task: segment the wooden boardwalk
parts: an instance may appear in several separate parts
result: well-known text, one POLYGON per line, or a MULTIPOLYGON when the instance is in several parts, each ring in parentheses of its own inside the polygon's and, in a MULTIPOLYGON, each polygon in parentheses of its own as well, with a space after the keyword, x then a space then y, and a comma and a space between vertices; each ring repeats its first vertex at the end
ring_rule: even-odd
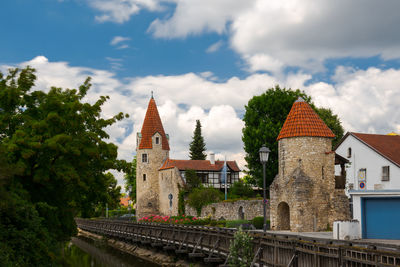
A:
MULTIPOLYGON (((253 266, 308 266, 312 267, 355 266, 365 267, 374 266, 400 266, 400 246, 392 245, 333 240, 289 235, 254 232, 249 232, 253 237, 254 257, 253 266)), ((229 247, 236 229, 212 227, 159 224, 151 223, 136 223, 113 220, 93 220, 76 218, 76 222, 80 229, 108 237, 131 243, 139 243, 149 245, 165 250, 171 250, 178 254, 185 254, 193 258, 203 258, 207 262, 226 265, 229 257, 229 247)))

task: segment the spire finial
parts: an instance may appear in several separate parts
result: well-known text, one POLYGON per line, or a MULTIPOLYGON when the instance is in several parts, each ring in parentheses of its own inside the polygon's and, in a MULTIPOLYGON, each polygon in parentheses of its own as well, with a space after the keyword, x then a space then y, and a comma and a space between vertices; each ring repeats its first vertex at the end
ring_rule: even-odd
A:
POLYGON ((153 91, 151 91, 151 99, 154 99, 153 95, 153 91))

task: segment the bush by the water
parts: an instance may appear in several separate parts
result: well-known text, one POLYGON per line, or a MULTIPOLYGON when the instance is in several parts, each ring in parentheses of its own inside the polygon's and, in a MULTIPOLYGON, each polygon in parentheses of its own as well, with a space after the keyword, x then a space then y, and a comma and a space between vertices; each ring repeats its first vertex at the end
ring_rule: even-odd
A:
POLYGON ((239 230, 235 233, 234 238, 231 242, 230 247, 230 253, 231 257, 229 259, 229 266, 238 267, 245 267, 250 266, 253 256, 253 246, 252 242, 253 238, 246 232, 243 231, 240 227, 239 230))

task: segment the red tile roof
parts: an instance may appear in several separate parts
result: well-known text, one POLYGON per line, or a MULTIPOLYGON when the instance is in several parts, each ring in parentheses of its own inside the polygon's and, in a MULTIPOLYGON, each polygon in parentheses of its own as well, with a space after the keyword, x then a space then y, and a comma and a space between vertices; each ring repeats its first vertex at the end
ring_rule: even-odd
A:
POLYGON ((347 134, 342 140, 344 140, 349 134, 353 136, 383 156, 396 165, 400 167, 400 136, 392 135, 367 134, 361 133, 356 133, 352 132, 347 134))
POLYGON ((141 132, 141 141, 139 145, 139 149, 152 149, 152 136, 157 132, 161 135, 162 139, 162 150, 170 150, 168 140, 164 131, 163 127, 157 108, 155 101, 152 97, 149 102, 141 132))
POLYGON ((299 98, 293 105, 279 134, 277 140, 284 138, 305 136, 334 138, 335 136, 333 133, 311 107, 310 105, 301 98, 299 98))
MULTIPOLYGON (((160 170, 163 170, 176 167, 180 170, 187 170, 189 169, 199 171, 221 171, 223 167, 224 163, 224 161, 215 161, 215 164, 211 164, 209 160, 178 160, 170 159, 168 158, 163 164, 160 170)), ((237 161, 227 161, 227 165, 232 171, 239 172, 240 170, 236 162, 237 161)))
POLYGON ((129 205, 129 200, 131 200, 129 196, 125 197, 121 197, 120 200, 120 205, 127 206, 129 205))

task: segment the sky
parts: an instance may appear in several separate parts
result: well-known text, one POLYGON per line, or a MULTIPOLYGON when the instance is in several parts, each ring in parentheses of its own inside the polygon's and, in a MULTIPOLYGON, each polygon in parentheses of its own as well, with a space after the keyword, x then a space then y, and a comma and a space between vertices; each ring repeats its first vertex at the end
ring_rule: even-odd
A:
MULTIPOLYGON (((200 119, 208 153, 214 152, 219 159, 236 160, 241 168, 245 167, 243 144, 241 139, 245 106, 251 98, 276 85, 288 88, 304 90, 318 107, 331 108, 339 117, 346 131, 383 134, 400 131, 400 14, 400 0, 322 0, 318 1, 306 0, 58 0, 3 0, 1 8, 0 71, 6 73, 8 68, 31 66, 36 69, 38 78, 34 89, 48 91, 50 87, 77 88, 90 75, 93 85, 84 101, 93 102, 103 94, 111 97, 103 107, 103 117, 110 117, 120 112, 128 113, 130 117, 108 128, 110 140, 119 146, 119 158, 131 161, 136 152, 136 133, 140 131, 152 90, 166 131, 170 137, 170 158, 187 159, 189 144, 192 138, 196 120, 200 119)), ((119 183, 123 185, 122 174, 116 174, 119 183)))

